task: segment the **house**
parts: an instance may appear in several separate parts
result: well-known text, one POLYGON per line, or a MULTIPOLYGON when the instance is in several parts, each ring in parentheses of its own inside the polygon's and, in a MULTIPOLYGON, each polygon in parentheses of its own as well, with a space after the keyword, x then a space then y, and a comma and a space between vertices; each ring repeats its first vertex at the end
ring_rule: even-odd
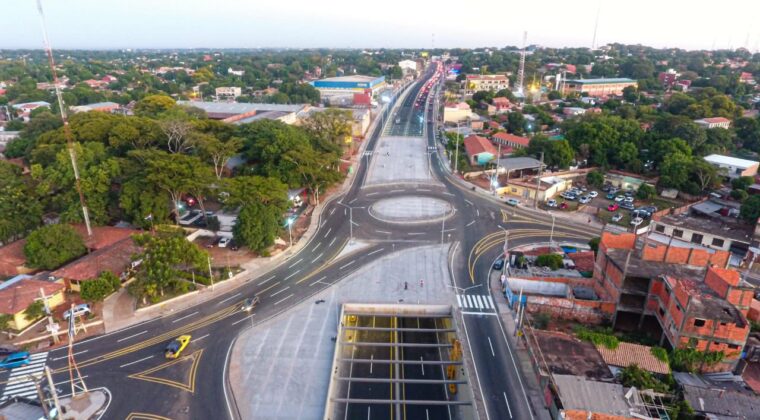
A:
POLYGON ((653 419, 649 415, 641 398, 634 388, 624 388, 621 384, 603 382, 591 380, 581 376, 560 374, 554 373, 553 382, 556 386, 556 400, 552 402, 558 405, 556 419, 575 420, 603 419, 608 420, 639 419, 653 419))
POLYGON ((701 127, 706 129, 719 128, 727 129, 730 128, 731 121, 729 119, 722 117, 714 117, 710 118, 706 118, 700 119, 693 121, 701 127))
POLYGON ((575 93, 579 95, 585 95, 594 97, 617 96, 621 96, 624 88, 631 86, 635 87, 639 86, 636 81, 628 78, 598 78, 596 79, 589 79, 567 80, 565 82, 563 94, 575 93))
POLYGON ((652 354, 651 347, 639 344, 621 341, 615 349, 608 348, 603 345, 596 345, 597 350, 600 354, 607 365, 616 370, 635 365, 649 372, 666 375, 671 372, 670 367, 667 362, 659 359, 652 354))
POLYGON ((547 176, 539 178, 536 176, 517 179, 509 179, 505 182, 503 187, 498 188, 496 191, 498 195, 509 195, 519 197, 523 199, 545 201, 566 190, 570 189, 572 185, 571 179, 554 176, 547 176))
POLYGON ((747 176, 754 177, 757 173, 760 162, 728 156, 716 154, 712 154, 704 157, 704 160, 717 168, 719 172, 731 179, 747 176))
POLYGON ((32 111, 38 108, 43 107, 50 109, 50 103, 43 101, 34 101, 36 102, 21 103, 12 105, 12 108, 17 111, 18 116, 26 122, 28 122, 32 111))
POLYGON ((31 276, 22 274, 4 282, 0 283, 0 314, 12 317, 9 323, 10 328, 19 331, 23 330, 37 320, 28 320, 24 312, 34 302, 42 299, 41 293, 44 293, 47 298, 48 304, 51 309, 56 307, 64 303, 64 285, 60 283, 38 279, 31 276))
POLYGON ((33 269, 26 267, 26 258, 23 249, 26 242, 25 238, 14 242, 13 242, 0 248, 0 277, 11 277, 16 275, 29 273, 33 271, 33 269))
POLYGON ((471 135, 464 139, 464 144, 465 150, 470 160, 470 164, 474 166, 481 166, 485 165, 494 159, 497 154, 497 150, 489 140, 483 137, 476 135, 471 135))
POLYGON ((495 74, 491 75, 466 75, 466 78, 464 82, 464 93, 466 96, 470 96, 479 91, 485 91, 496 92, 510 88, 509 87, 509 78, 504 74, 495 74))
POLYGON ((309 83, 319 91, 323 99, 333 96, 340 96, 351 95, 354 93, 363 93, 367 90, 371 91, 373 97, 379 94, 387 85, 384 76, 350 75, 352 76, 344 76, 327 78, 313 81, 309 83))
POLYGON ((658 75, 658 79, 662 86, 668 89, 670 89, 674 87, 680 76, 680 73, 679 73, 673 69, 669 69, 664 72, 660 72, 658 75))
POLYGON ((733 369, 738 362, 750 330, 746 317, 755 290, 742 280, 737 271, 721 268, 726 266, 729 256, 729 252, 678 246, 673 243, 661 243, 648 237, 627 233, 616 234, 608 231, 602 234, 593 277, 606 295, 603 299, 615 302, 615 312, 612 318, 612 325, 617 329, 656 331, 659 335, 660 345, 672 348, 695 348, 701 351, 718 351, 723 353, 723 359, 716 364, 699 366, 703 371, 724 371, 733 369))
POLYGON ((241 69, 233 69, 232 67, 228 67, 227 73, 230 75, 241 76, 245 75, 245 71, 241 69))
POLYGON ((242 94, 242 89, 239 87, 216 87, 215 92, 216 96, 221 99, 224 98, 236 98, 242 94))
POLYGON ((401 69, 404 75, 409 75, 416 76, 419 71, 418 63, 413 60, 403 60, 398 62, 398 65, 401 69))
POLYGON ((112 113, 120 109, 120 104, 113 102, 100 102, 86 105, 76 106, 71 107, 70 110, 75 113, 84 112, 96 111, 101 112, 112 113))
POLYGON ((62 280, 68 290, 76 292, 81 291, 81 283, 97 278, 101 272, 108 271, 122 279, 126 279, 128 273, 134 266, 132 258, 141 252, 141 249, 130 236, 107 246, 103 247, 80 258, 50 273, 51 277, 62 280))
POLYGON ((457 103, 446 103, 444 107, 444 123, 457 123, 469 119, 473 119, 473 114, 469 105, 465 102, 461 102, 457 103))
POLYGON ((584 108, 578 107, 564 107, 562 110, 563 115, 570 116, 576 116, 585 114, 588 111, 584 108))
POLYGON ((82 82, 83 83, 89 86, 90 88, 95 89, 99 89, 108 85, 108 84, 109 83, 102 80, 91 79, 89 79, 82 82))
POLYGON ((491 136, 491 139, 494 143, 509 147, 516 149, 528 147, 530 140, 529 138, 503 132, 499 132, 491 136))
POLYGON ((747 392, 742 392, 731 389, 727 389, 709 384, 700 385, 682 384, 684 398, 689 404, 695 412, 698 418, 715 419, 756 419, 760 418, 760 397, 747 392))
POLYGON ((604 181, 609 184, 619 189, 636 190, 643 184, 647 184, 653 187, 657 184, 657 179, 653 178, 647 178, 640 175, 618 170, 609 170, 604 175, 604 181))
POLYGON ((497 97, 492 99, 492 104, 495 108, 495 113, 503 113, 508 111, 511 107, 512 106, 508 98, 504 97, 497 97))

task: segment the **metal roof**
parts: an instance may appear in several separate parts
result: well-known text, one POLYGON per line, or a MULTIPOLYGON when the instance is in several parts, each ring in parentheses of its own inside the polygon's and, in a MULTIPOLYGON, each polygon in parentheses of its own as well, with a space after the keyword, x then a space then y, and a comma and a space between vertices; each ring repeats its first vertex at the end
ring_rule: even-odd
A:
POLYGON ((585 79, 567 80, 566 83, 585 84, 603 84, 624 83, 632 83, 636 81, 628 78, 596 78, 594 79, 585 79))
POLYGON ((746 169, 754 165, 758 165, 759 162, 722 155, 716 154, 712 154, 705 157, 704 156, 704 160, 712 164, 725 165, 733 167, 746 169))
POLYGON ((631 409, 625 399, 625 392, 622 385, 588 380, 580 376, 554 374, 553 378, 558 389, 558 393, 564 409, 575 409, 591 411, 597 413, 613 414, 615 415, 626 416, 630 415, 631 409))
POLYGON ((308 105, 301 104, 276 104, 254 103, 218 102, 190 101, 177 101, 177 105, 184 106, 190 106, 202 109, 208 113, 233 114, 242 114, 255 111, 260 112, 265 111, 298 112, 308 105))

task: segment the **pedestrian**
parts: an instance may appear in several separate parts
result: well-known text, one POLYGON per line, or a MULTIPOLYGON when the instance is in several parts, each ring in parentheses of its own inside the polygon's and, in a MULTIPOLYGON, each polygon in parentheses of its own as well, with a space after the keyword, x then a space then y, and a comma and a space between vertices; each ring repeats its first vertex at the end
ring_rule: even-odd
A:
POLYGON ((408 290, 408 283, 406 280, 404 283, 404 290, 408 290))
POLYGON ((422 279, 420 279, 420 287, 423 287, 424 285, 424 280, 422 279))

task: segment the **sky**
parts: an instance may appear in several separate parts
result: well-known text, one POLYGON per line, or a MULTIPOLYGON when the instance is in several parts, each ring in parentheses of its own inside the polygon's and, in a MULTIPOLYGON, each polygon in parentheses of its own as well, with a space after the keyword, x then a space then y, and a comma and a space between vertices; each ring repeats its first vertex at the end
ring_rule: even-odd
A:
MULTIPOLYGON (((746 47, 755 52, 760 42, 760 1, 756 0, 625 0, 548 0, 540 1, 494 0, 481 1, 427 0, 290 0, 284 1, 252 0, 42 0, 52 47, 62 49, 179 48, 380 48, 404 48, 501 47, 507 45, 521 45, 524 30, 528 32, 528 43, 551 47, 591 47, 596 16, 599 11, 596 46, 614 42, 689 49, 717 49, 746 47)), ((0 25, 5 35, 0 38, 0 49, 27 48, 43 48, 42 33, 35 0, 7 0, 0 15, 0 25)))

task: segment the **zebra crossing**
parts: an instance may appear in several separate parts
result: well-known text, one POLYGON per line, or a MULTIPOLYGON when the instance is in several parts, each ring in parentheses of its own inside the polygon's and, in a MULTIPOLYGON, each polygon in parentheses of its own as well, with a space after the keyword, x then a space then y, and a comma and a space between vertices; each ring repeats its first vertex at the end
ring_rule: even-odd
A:
POLYGON ((0 401, 4 401, 11 397, 18 396, 26 397, 32 399, 37 399, 37 393, 32 376, 38 378, 44 375, 44 368, 47 360, 48 352, 31 354, 30 359, 30 364, 11 369, 10 374, 2 394, 0 401))
POLYGON ((495 310, 495 306, 491 296, 489 295, 481 295, 461 294, 457 294, 457 302, 460 308, 467 309, 490 310, 495 310))
POLYGON ((363 154, 363 156, 371 156, 373 152, 372 150, 368 150, 370 151, 365 151, 363 154))

